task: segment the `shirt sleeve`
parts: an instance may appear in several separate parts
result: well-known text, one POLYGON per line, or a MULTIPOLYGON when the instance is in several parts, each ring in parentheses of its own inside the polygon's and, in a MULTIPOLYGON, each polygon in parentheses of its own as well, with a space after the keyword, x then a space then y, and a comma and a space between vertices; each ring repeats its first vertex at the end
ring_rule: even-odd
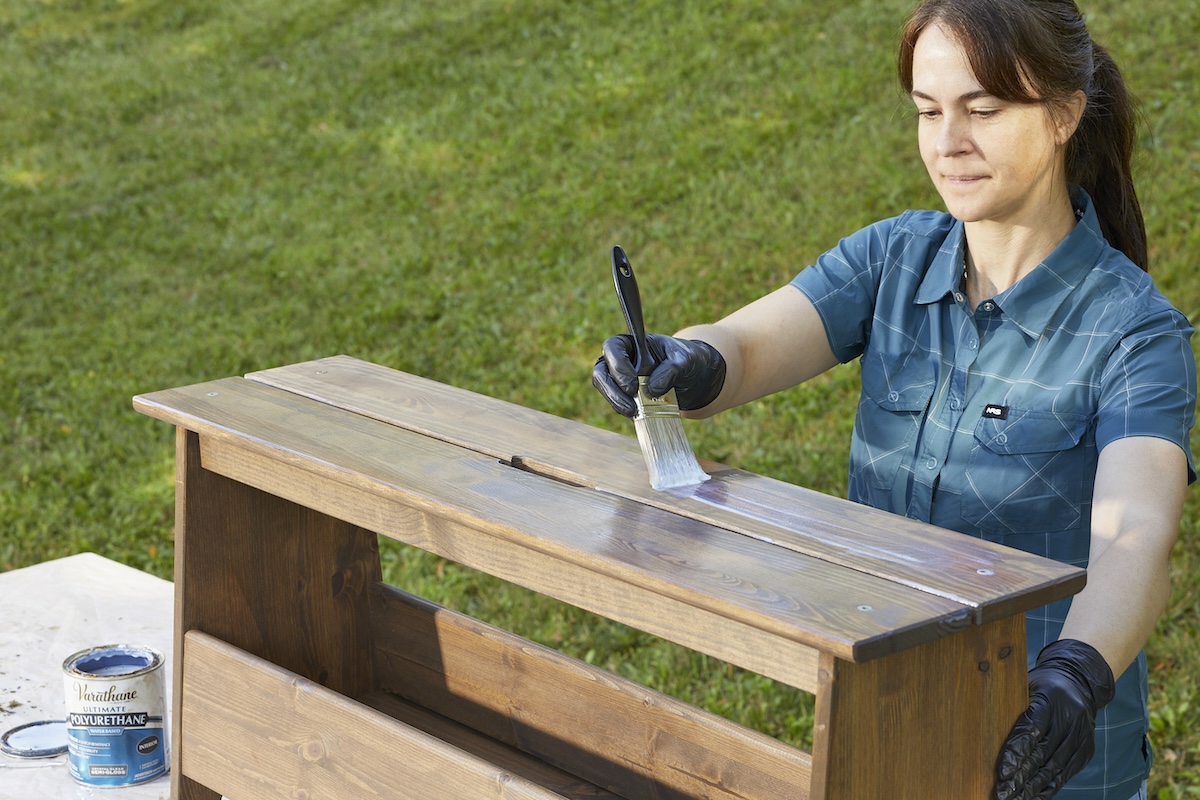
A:
POLYGON ((1119 340, 1104 369, 1097 418, 1096 444, 1099 449, 1120 438, 1143 436, 1165 439, 1177 443, 1186 454, 1190 484, 1197 478, 1190 444, 1190 431, 1194 423, 1196 400, 1196 363, 1190 344, 1193 328, 1184 316, 1163 301, 1158 308, 1145 315, 1119 340))
POLYGON ((806 268, 791 281, 815 306, 823 322, 833 352, 842 364, 861 355, 868 341, 889 240, 897 220, 893 219, 873 224, 845 238, 835 247, 818 258, 815 264, 806 268))

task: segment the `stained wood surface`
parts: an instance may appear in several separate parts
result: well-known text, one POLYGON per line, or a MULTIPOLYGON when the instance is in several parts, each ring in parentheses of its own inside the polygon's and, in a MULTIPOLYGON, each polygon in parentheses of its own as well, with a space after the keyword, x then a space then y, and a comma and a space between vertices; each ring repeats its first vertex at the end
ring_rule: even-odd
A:
POLYGON ((968 630, 922 647, 858 665, 827 656, 822 661, 814 734, 812 797, 828 800, 863 800, 867 798, 942 798, 958 800, 984 800, 991 797, 996 757, 1007 734, 1028 703, 1024 618, 1019 615, 968 630))
MULTIPOLYGON (((377 534, 202 468, 199 435, 180 428, 177 434, 175 572, 175 653, 183 652, 183 633, 197 628, 351 697, 375 686, 370 649, 367 588, 381 579, 377 534)), ((172 782, 175 796, 192 800, 218 800, 219 796, 189 781, 179 767, 180 749, 173 748, 172 782)), ((173 708, 182 709, 182 659, 174 662, 173 708)), ((184 714, 174 714, 172 739, 179 742, 184 714)))
POLYGON ((1026 699, 1023 612, 1081 589, 1083 571, 711 463, 712 480, 698 487, 653 493, 635 440, 342 356, 138 397, 135 408, 177 426, 177 650, 172 795, 189 800, 253 797, 551 798, 555 797, 754 798, 986 797, 996 751, 1026 699), (817 694, 812 756, 508 634, 385 587, 379 582, 378 532, 817 694))
POLYGON ((608 575, 502 538, 482 535, 477 528, 436 515, 397 505, 386 496, 332 481, 325 477, 282 466, 268 457, 233 445, 209 440, 205 461, 212 470, 303 505, 316 505, 329 514, 495 576, 529 588, 810 692, 816 690, 818 650, 793 639, 779 637, 761 628, 631 583, 616 583, 608 575))
POLYGON ((367 589, 382 578, 375 533, 200 467, 200 450, 196 433, 183 433, 182 437, 176 503, 181 535, 176 537, 176 630, 200 629, 349 696, 361 693, 374 685, 370 662, 359 655, 370 648, 367 589))
POLYGON ((1085 581, 1085 571, 765 477, 701 460, 715 478, 697 486, 653 492, 635 439, 352 358, 340 356, 253 373, 246 378, 291 391, 569 481, 677 513, 959 602, 973 609, 976 623, 1003 617, 1079 592, 1085 581))
POLYGON ((511 747, 389 692, 381 691, 358 698, 359 702, 411 727, 426 733, 466 753, 496 766, 504 772, 520 777, 570 800, 585 800, 591 798, 606 800, 622 800, 621 796, 511 747))
POLYGON ((372 592, 372 617, 380 686, 519 749, 629 797, 706 797, 712 800, 767 800, 797 796, 797 787, 809 786, 812 760, 807 753, 562 654, 379 583, 372 592))
MULTIPOLYGON (((597 596, 584 599, 590 609, 620 619, 629 589, 665 600, 641 608, 639 617, 661 629, 665 603, 702 611, 842 658, 864 660, 938 638, 969 623, 969 610, 958 602, 753 538, 733 535, 705 523, 608 493, 577 487, 510 467, 481 453, 252 381, 234 378, 138 397, 140 409, 200 434, 204 467, 362 527, 411 541, 474 567, 481 552, 511 551, 514 546, 539 557, 526 563, 509 560, 506 578, 556 597, 589 579, 597 596), (461 545, 437 535, 447 531, 485 534, 461 545)), ((496 575, 490 557, 482 567, 496 575)))
MULTIPOLYGON (((562 776, 560 786, 575 793, 561 794, 532 780, 555 774, 540 766, 523 776, 364 705, 201 632, 194 631, 185 635, 182 697, 186 711, 182 739, 173 744, 182 751, 182 765, 189 778, 227 797, 272 800, 319 797, 323 800, 360 800, 365 797, 416 798, 423 800, 559 800, 563 798, 604 797, 603 792, 580 793, 581 782, 562 776)), ((517 767, 523 760, 510 752, 508 764, 517 767)))

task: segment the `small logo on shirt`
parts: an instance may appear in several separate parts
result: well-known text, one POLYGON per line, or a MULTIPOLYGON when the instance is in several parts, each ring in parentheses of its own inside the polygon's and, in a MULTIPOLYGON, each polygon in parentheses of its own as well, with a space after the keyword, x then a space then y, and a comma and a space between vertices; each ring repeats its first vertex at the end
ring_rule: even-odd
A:
POLYGON ((1006 406, 993 404, 989 404, 984 408, 983 415, 985 418, 1001 420, 1006 420, 1010 409, 1006 406))

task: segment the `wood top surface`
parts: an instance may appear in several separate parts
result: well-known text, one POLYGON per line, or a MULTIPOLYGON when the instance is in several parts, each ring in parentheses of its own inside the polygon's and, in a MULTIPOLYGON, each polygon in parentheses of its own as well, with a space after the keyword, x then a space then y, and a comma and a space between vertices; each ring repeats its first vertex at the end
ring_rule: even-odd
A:
POLYGON ((604 575, 616 592, 623 585, 635 585, 850 660, 866 660, 974 625, 1027 610, 1080 591, 1086 576, 1082 570, 760 476, 701 460, 713 478, 697 487, 652 491, 636 439, 345 356, 339 356, 135 397, 134 406, 143 413, 380 496, 604 575))

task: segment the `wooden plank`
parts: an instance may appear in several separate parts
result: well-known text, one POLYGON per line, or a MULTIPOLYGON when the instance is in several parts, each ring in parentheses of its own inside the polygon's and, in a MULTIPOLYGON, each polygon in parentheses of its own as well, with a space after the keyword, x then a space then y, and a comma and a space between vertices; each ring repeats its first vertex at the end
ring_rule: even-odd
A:
POLYGON ((353 411, 504 460, 523 456, 532 466, 558 470, 563 480, 594 488, 596 476, 604 478, 603 488, 624 485, 627 479, 636 484, 649 483, 636 439, 469 391, 346 356, 337 356, 248 374, 246 379, 274 386, 353 411))
POLYGON ((204 501, 190 502, 188 488, 195 492, 199 490, 203 478, 197 477, 200 471, 198 438, 196 434, 177 427, 176 432, 174 603, 173 638, 172 689, 171 742, 175 743, 170 752, 171 764, 170 771, 171 797, 180 800, 222 800, 220 795, 185 775, 182 765, 181 749, 183 709, 182 696, 183 676, 183 659, 185 611, 195 592, 188 568, 189 516, 200 518, 200 509, 205 507, 204 501))
POLYGON ((192 779, 228 797, 262 800, 293 800, 298 797, 328 800, 360 800, 366 797, 402 797, 429 800, 560 800, 563 796, 277 666, 195 630, 185 635, 183 702, 187 712, 180 742, 183 767, 192 779))
MULTIPOLYGON (((229 379, 140 398, 142 409, 203 434, 206 466, 269 492, 388 535, 406 536, 401 509, 411 509, 547 555, 553 563, 579 567, 605 579, 614 593, 635 587, 852 660, 866 659, 932 639, 967 623, 966 610, 958 603, 742 536, 733 536, 692 519, 517 470, 474 452, 250 381, 229 379), (384 500, 369 523, 362 518, 366 495, 384 500)), ((543 592, 548 580, 561 587, 562 573, 513 565, 515 582, 543 592)))
POLYGON ((808 754, 615 675, 380 583, 372 592, 372 615, 380 686, 627 797, 706 797, 712 800, 770 800, 781 797, 806 797, 812 762, 808 754))
POLYGON ((548 764, 507 745, 483 735, 466 726, 441 716, 388 692, 380 691, 358 698, 359 702, 411 727, 429 734, 453 747, 562 796, 571 800, 585 800, 589 798, 600 798, 604 800, 621 800, 619 795, 548 764))
POLYGON ((867 798, 955 798, 959 800, 986 800, 991 797, 995 761, 1007 733, 1028 702, 1024 616, 1018 614, 921 647, 859 665, 823 656, 820 689, 817 695, 812 795, 823 800, 863 800, 867 798))
POLYGON ((345 356, 340 356, 248 374, 252 379, 438 438, 584 486, 593 487, 706 522, 942 596, 975 608, 978 623, 1034 608, 1080 591, 1086 581, 1086 571, 750 473, 705 461, 715 478, 698 486, 659 492, 650 489, 639 449, 632 438, 345 356))

